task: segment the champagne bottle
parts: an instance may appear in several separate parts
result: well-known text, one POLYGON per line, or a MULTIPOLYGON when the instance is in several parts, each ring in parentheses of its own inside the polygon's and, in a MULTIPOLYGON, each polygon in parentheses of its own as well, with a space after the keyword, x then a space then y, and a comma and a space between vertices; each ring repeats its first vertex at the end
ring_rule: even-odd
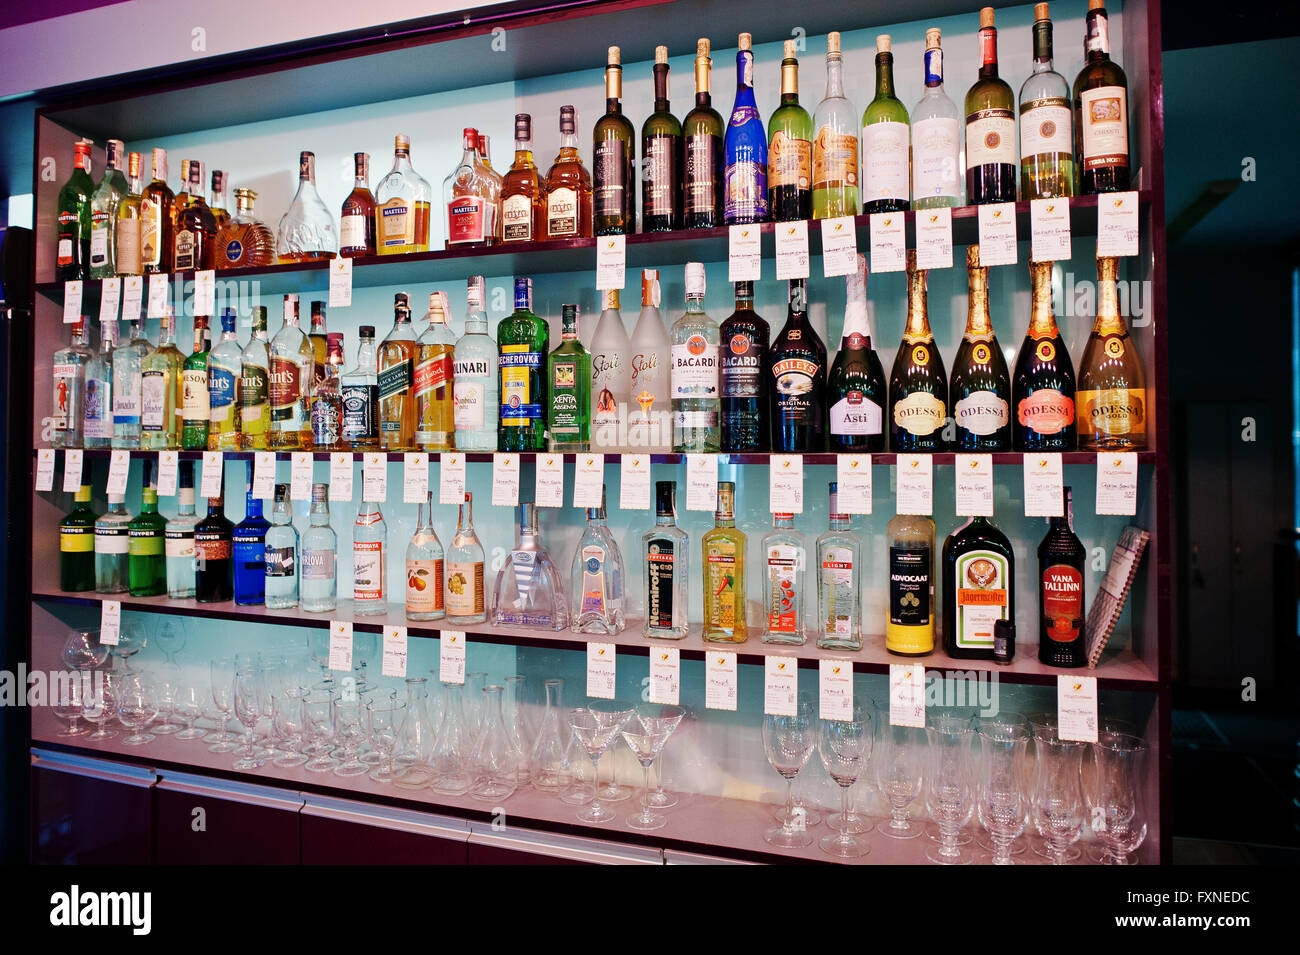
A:
POLYGON ((889 391, 890 447, 897 452, 931 452, 945 450, 943 431, 948 415, 948 384, 944 366, 929 325, 926 304, 926 272, 917 268, 915 249, 907 252, 908 298, 907 325, 891 371, 889 391))
POLYGON ((997 452, 1010 449, 1010 380, 1005 360, 996 338, 989 313, 987 278, 987 268, 980 265, 979 246, 974 244, 967 247, 969 300, 967 325, 955 358, 950 379, 949 401, 955 424, 954 450, 965 452, 997 452))
POLYGON ((1012 382, 1012 402, 1015 414, 1012 424, 1012 444, 1015 451, 1072 451, 1076 446, 1075 415, 1075 376, 1072 362, 1056 323, 1052 309, 1051 262, 1031 262, 1032 306, 1030 325, 1016 361, 1012 382))
POLYGON ((1099 257, 1096 318, 1080 363, 1076 399, 1076 422, 1081 450, 1140 450, 1146 447, 1147 405, 1142 362, 1118 307, 1117 260, 1113 257, 1099 257))
POLYGON ((885 450, 884 407, 888 402, 888 393, 881 363, 872 343, 870 321, 866 295, 867 263, 864 255, 858 254, 856 272, 847 276, 847 302, 840 346, 830 370, 827 387, 828 425, 830 449, 837 452, 879 452, 885 450))

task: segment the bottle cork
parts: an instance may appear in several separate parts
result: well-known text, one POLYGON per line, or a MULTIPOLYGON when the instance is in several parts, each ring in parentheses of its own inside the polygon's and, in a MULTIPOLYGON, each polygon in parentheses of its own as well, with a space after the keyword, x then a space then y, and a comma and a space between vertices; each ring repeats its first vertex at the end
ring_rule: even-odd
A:
POLYGON ((941 45, 941 30, 938 28, 928 28, 926 31, 926 50, 939 49, 941 45))
POLYGON ((752 35, 749 33, 740 33, 738 40, 738 48, 741 50, 752 50, 752 35))
POLYGON ((655 59, 654 61, 656 65, 663 64, 667 64, 668 60, 668 47, 660 45, 655 48, 655 59))
POLYGON ((877 35, 876 42, 876 49, 877 53, 887 53, 891 51, 891 37, 887 34, 877 35))
POLYGON ((796 59, 797 44, 797 40, 789 39, 784 42, 784 59, 796 59))
POLYGON ((608 49, 608 58, 607 63, 611 66, 616 66, 621 65, 621 49, 617 46, 610 46, 608 49))
POLYGON ((978 244, 971 244, 967 249, 967 254, 966 256, 968 269, 980 268, 980 252, 978 244))
POLYGON ((1104 0, 1089 0, 1088 7, 1088 11, 1097 10, 1105 11, 1105 4, 1104 0))
POLYGON ((830 32, 827 37, 827 49, 828 53, 836 54, 841 52, 841 37, 839 32, 830 32))
POLYGON ((697 58, 709 58, 711 46, 709 38, 699 38, 697 41, 697 58))
POLYGON ((1036 3, 1034 10, 1035 21, 1050 20, 1049 11, 1049 3, 1036 3))
POLYGON ((995 27, 995 12, 993 7, 983 7, 980 12, 980 29, 995 27))

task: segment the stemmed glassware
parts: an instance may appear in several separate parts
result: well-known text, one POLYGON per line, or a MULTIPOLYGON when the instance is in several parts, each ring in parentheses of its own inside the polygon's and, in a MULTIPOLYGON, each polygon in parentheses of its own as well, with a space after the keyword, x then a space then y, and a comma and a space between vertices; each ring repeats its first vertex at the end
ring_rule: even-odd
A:
POLYGON ((521 758, 505 724, 503 702, 504 686, 497 684, 483 687, 485 717, 473 758, 474 781, 469 792, 471 798, 492 802, 504 800, 514 793, 518 785, 518 775, 521 758))
POLYGON ((106 672, 97 673, 86 689, 84 700, 85 717, 97 726, 96 732, 86 737, 86 741, 100 741, 115 737, 117 733, 107 728, 107 724, 117 715, 121 695, 120 676, 106 672))
POLYGON ((67 636, 62 653, 65 665, 74 670, 81 671, 97 669, 102 666, 108 657, 110 647, 99 642, 100 631, 96 630, 87 630, 83 631, 72 631, 67 636))
POLYGON ((1129 856, 1146 840, 1147 830, 1141 795, 1146 746, 1140 738, 1126 733, 1103 733, 1093 745, 1096 781, 1092 801, 1092 829, 1105 847, 1104 865, 1132 865, 1129 856))
POLYGON ((562 792, 570 785, 572 778, 571 770, 573 733, 567 722, 563 706, 563 679, 554 678, 544 681, 545 697, 545 709, 530 751, 531 781, 534 788, 544 792, 562 792))
POLYGON ((85 695, 86 685, 93 675, 75 671, 65 671, 56 675, 53 709, 55 716, 70 724, 57 735, 64 737, 75 737, 90 733, 89 728, 78 725, 78 721, 83 717, 85 708, 85 695))
POLYGON ((304 750, 310 757, 303 768, 311 772, 329 772, 339 765, 331 754, 335 740, 334 707, 334 698, 331 690, 312 689, 303 699, 304 738, 308 742, 304 750))
POLYGON ((282 695, 272 696, 273 725, 282 745, 277 755, 272 759, 273 765, 281 768, 291 768, 302 766, 308 761, 308 757, 300 749, 305 744, 304 697, 297 689, 283 691, 282 695))
POLYGON ((154 735, 170 735, 177 734, 184 729, 184 725, 176 721, 178 703, 181 691, 181 673, 178 665, 167 663, 159 668, 154 678, 154 683, 158 708, 158 716, 161 722, 153 728, 154 735))
POLYGON ((367 736, 365 705, 359 698, 348 700, 336 700, 334 705, 335 723, 335 732, 342 746, 343 754, 343 761, 333 769, 334 774, 346 777, 365 774, 369 767, 360 758, 360 750, 367 736))
POLYGON ((197 728, 196 724, 209 697, 200 686, 196 686, 187 679, 177 687, 172 715, 179 719, 184 728, 175 735, 175 739, 186 741, 204 738, 205 730, 197 728))
POLYGON ((926 857, 933 863, 945 865, 963 865, 972 862, 971 853, 962 850, 959 838, 962 829, 971 819, 974 808, 974 768, 972 748, 973 732, 968 714, 938 711, 932 713, 927 722, 928 754, 926 797, 927 808, 939 831, 939 844, 927 847, 926 857))
POLYGON ((254 730, 261 717, 259 671, 249 667, 235 670, 233 687, 233 707, 236 718, 245 729, 242 755, 233 763, 233 768, 239 770, 248 770, 257 769, 264 765, 264 761, 256 756, 254 746, 256 738, 254 730))
MULTIPOLYGON (((819 752, 823 765, 833 781, 840 787, 841 803, 840 818, 846 822, 849 818, 849 790, 856 783, 871 755, 873 736, 872 716, 861 700, 855 702, 851 720, 821 720, 819 739, 819 752)), ((829 832, 821 838, 819 845, 823 851, 840 858, 855 858, 868 854, 871 848, 863 841, 856 839, 846 824, 838 831, 829 832)))
POLYGON ((157 717, 158 709, 153 686, 145 679, 144 675, 133 671, 123 681, 117 712, 119 721, 133 732, 121 742, 126 746, 138 746, 154 741, 157 737, 147 731, 148 725, 157 717))
POLYGON ((227 722, 234 706, 234 686, 235 666, 234 659, 222 658, 210 662, 210 673, 212 700, 218 714, 219 730, 217 741, 208 747, 209 752, 218 753, 233 752, 236 748, 227 729, 227 722))
POLYGON ((802 813, 796 813, 792 785, 818 744, 811 707, 800 703, 795 716, 765 715, 763 726, 763 740, 768 763, 787 783, 785 811, 781 824, 765 831, 765 840, 770 844, 786 848, 808 847, 813 842, 802 813))
POLYGON ((641 704, 635 708, 633 717, 621 730, 622 735, 643 769, 644 783, 641 812, 628 818, 627 823, 629 827, 640 830, 651 830, 663 827, 667 820, 666 816, 655 812, 651 801, 650 768, 685 715, 685 709, 679 705, 655 704, 641 704))
POLYGON ((124 676, 132 672, 131 658, 139 654, 146 646, 148 642, 147 636, 142 630, 134 628, 122 628, 119 633, 118 643, 110 648, 112 655, 122 660, 124 676))
POLYGON ((386 782, 394 780, 395 768, 394 757, 397 743, 407 716, 407 702, 393 699, 378 699, 369 703, 366 707, 369 724, 370 743, 374 751, 380 755, 382 763, 370 772, 369 777, 378 782, 386 782))
POLYGON ((1060 739, 1056 726, 1035 726, 1034 738, 1035 760, 1035 780, 1033 793, 1032 810, 1035 827, 1044 839, 1053 864, 1062 865, 1069 861, 1068 853, 1082 834, 1085 809, 1081 781, 1082 757, 1085 743, 1060 739))
POLYGON ((888 803, 891 817, 889 824, 877 828, 880 834, 894 839, 910 839, 922 835, 923 828, 911 822, 909 806, 920 794, 924 777, 924 750, 920 743, 921 734, 918 728, 885 724, 882 728, 878 757, 875 761, 878 787, 888 803))
POLYGON ((632 715, 633 710, 609 701, 593 701, 589 706, 571 711, 569 715, 569 723, 578 741, 585 749, 593 765, 593 781, 591 805, 577 814, 579 820, 590 823, 602 823, 614 819, 616 814, 600 805, 601 791, 599 784, 599 762, 614 737, 620 733, 632 715))
POLYGON ((1029 800, 1026 783, 1025 762, 1029 733, 1023 721, 1015 717, 978 718, 976 732, 980 748, 979 757, 980 771, 977 792, 977 806, 980 822, 988 832, 993 844, 993 864, 1014 865, 1011 853, 1012 843, 1025 829, 1029 800))

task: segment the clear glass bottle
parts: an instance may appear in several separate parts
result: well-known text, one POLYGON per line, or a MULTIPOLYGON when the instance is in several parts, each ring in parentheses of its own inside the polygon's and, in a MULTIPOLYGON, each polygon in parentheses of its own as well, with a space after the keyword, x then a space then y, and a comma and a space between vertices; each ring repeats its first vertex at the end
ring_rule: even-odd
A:
POLYGON ((497 345, 490 335, 488 320, 485 310, 485 290, 483 276, 473 275, 467 279, 467 302, 464 334, 455 342, 453 359, 454 381, 453 395, 454 405, 455 447, 461 451, 494 451, 498 444, 494 427, 499 411, 499 385, 497 369, 497 345))
POLYGON ((862 569, 862 548, 860 536, 851 530, 851 517, 838 510, 838 482, 831 482, 829 488, 829 529, 818 538, 816 544, 818 564, 818 633, 817 644, 820 648, 861 650, 861 610, 860 597, 862 569))
POLYGON ((226 172, 215 168, 210 175, 210 195, 209 208, 213 215, 218 230, 230 221, 231 216, 228 210, 227 192, 228 176, 226 172))
POLYGON ((252 327, 251 338, 241 353, 238 392, 240 448, 244 450, 263 450, 267 449, 271 415, 269 400, 270 347, 267 335, 267 311, 264 305, 252 308, 252 327))
POLYGON ((150 349, 150 344, 144 336, 142 320, 131 322, 130 339, 115 349, 112 356, 113 378, 112 399, 113 417, 113 447, 118 448, 134 449, 140 447, 141 429, 142 376, 143 361, 150 349))
POLYGON ((293 524, 288 485, 277 483, 271 520, 265 535, 265 604, 268 609, 289 609, 297 606, 299 601, 298 560, 299 535, 293 524))
POLYGON ((703 579, 703 640, 710 642, 740 643, 747 640, 745 569, 746 535, 735 526, 735 484, 731 482, 718 482, 715 527, 702 535, 703 579))
POLYGON ((430 762, 432 769, 432 788, 434 792, 446 795, 464 795, 473 783, 472 761, 475 736, 466 719, 464 702, 465 684, 442 681, 443 712, 435 736, 436 741, 430 762))
POLYGON ((160 339, 158 345, 146 355, 141 364, 141 430, 139 446, 147 450, 176 449, 180 448, 179 419, 177 413, 177 400, 182 369, 186 358, 175 345, 175 320, 173 310, 169 307, 160 322, 160 339))
POLYGON ((922 209, 959 206, 964 204, 964 132, 962 118, 957 107, 945 93, 943 83, 943 57, 940 28, 931 28, 926 30, 926 50, 924 56, 924 72, 925 92, 912 111, 912 209, 922 209))
POLYGON ((343 334, 338 332, 327 333, 326 360, 322 366, 324 374, 316 385, 312 400, 311 420, 314 446, 319 449, 333 450, 339 446, 342 417, 341 372, 343 361, 343 334))
POLYGON ((826 94, 814 111, 813 170, 813 217, 817 219, 853 215, 860 211, 859 192, 859 119, 844 92, 843 65, 839 32, 831 32, 827 38, 826 71, 826 94))
POLYGON ((548 355, 548 388, 549 410, 548 414, 549 450, 560 452, 581 452, 589 449, 591 425, 591 403, 589 397, 591 385, 591 356, 579 340, 578 325, 578 306, 574 304, 562 304, 562 337, 560 345, 548 355))
POLYGON ((417 340, 417 362, 414 375, 414 393, 416 424, 415 443, 418 449, 429 451, 455 450, 454 397, 454 354, 456 339, 449 326, 448 303, 445 291, 430 292, 427 326, 417 340))
POLYGON ((377 354, 374 342, 375 328, 369 325, 360 326, 356 366, 341 376, 341 447, 363 450, 377 449, 379 445, 378 413, 377 354))
POLYGON ((118 323, 115 319, 101 323, 101 338, 99 350, 85 366, 85 376, 83 424, 84 448, 106 448, 112 446, 113 428, 112 399, 113 391, 112 359, 118 333, 118 323))
POLYGON ((672 432, 669 382, 671 363, 671 349, 668 333, 659 310, 661 295, 658 270, 647 269, 642 271, 642 306, 630 343, 630 397, 626 442, 629 449, 659 453, 671 452, 672 432))
POLYGON ((252 189, 240 188, 235 190, 236 202, 236 212, 227 222, 221 225, 214 241, 214 268, 218 270, 249 267, 265 267, 276 263, 276 240, 274 235, 255 213, 255 205, 258 193, 252 189))
POLYGON ((120 203, 130 192, 130 187, 122 171, 124 144, 121 140, 111 139, 106 142, 106 167, 104 175, 91 197, 90 206, 89 261, 89 279, 111 278, 117 275, 116 254, 116 229, 117 213, 120 203))
POLYGON ((129 525, 132 518, 126 511, 123 494, 107 494, 108 510, 96 520, 94 528, 94 541, 96 592, 106 594, 122 593, 128 590, 128 563, 129 525))
POLYGON ((763 538, 761 543, 765 566, 764 596, 766 620, 761 640, 765 643, 803 645, 806 641, 806 621, 804 613, 804 597, 806 586, 807 547, 804 536, 796 529, 793 513, 774 513, 773 528, 763 538))
POLYGON ((429 493, 425 501, 420 503, 417 518, 417 527, 406 549, 405 580, 405 609, 407 620, 422 621, 441 619, 445 616, 444 591, 444 549, 433 528, 433 495, 429 493))
POLYGON ((301 151, 299 162, 299 185, 291 204, 279 223, 276 245, 279 263, 284 264, 334 258, 338 249, 338 237, 332 213, 322 200, 316 187, 314 174, 315 156, 311 151, 301 151))
POLYGON ((142 157, 140 153, 131 152, 127 158, 127 175, 128 189, 118 202, 114 228, 115 233, 114 242, 115 263, 118 275, 123 276, 141 274, 141 250, 140 246, 142 215, 142 195, 143 185, 141 173, 142 157))
POLYGON ((337 536, 331 525, 328 503, 328 484, 318 483, 312 485, 312 499, 309 518, 310 526, 301 537, 301 564, 300 605, 303 612, 320 613, 335 611, 337 604, 336 564, 337 536))
POLYGON ((269 400, 271 407, 271 430, 267 447, 276 450, 304 450, 313 447, 309 412, 312 383, 314 379, 314 352, 310 341, 299 325, 299 295, 287 294, 284 300, 283 325, 270 344, 269 400))
POLYGON ((625 586, 624 565, 620 549, 606 522, 605 493, 603 487, 601 507, 587 509, 587 523, 574 555, 571 572, 572 593, 577 604, 572 617, 572 631, 582 633, 615 634, 625 629, 625 586))
POLYGON ((414 371, 418 350, 411 322, 409 299, 405 292, 397 292, 394 297, 394 326, 380 345, 378 360, 378 388, 380 443, 383 449, 389 451, 406 451, 415 449, 416 409, 414 398, 414 371))
POLYGON ((572 732, 567 723, 563 700, 564 680, 557 678, 544 680, 545 706, 530 752, 531 785, 540 792, 556 793, 568 788, 572 778, 570 770, 572 758, 572 732))
POLYGON ((432 193, 429 183, 414 170, 410 161, 410 137, 400 134, 395 137, 394 163, 390 172, 381 179, 375 190, 375 237, 377 254, 384 255, 429 251, 429 221, 432 193))
POLYGON ((481 623, 486 620, 484 582, 484 550, 473 528, 472 509, 472 493, 466 492, 460 510, 457 530, 447 551, 446 576, 446 622, 450 625, 464 625, 481 623))
POLYGON ((381 615, 387 613, 386 584, 386 524, 378 503, 363 501, 360 505, 354 527, 353 540, 353 590, 354 612, 357 616, 381 615))
POLYGON ((164 533, 164 542, 168 596, 172 599, 190 599, 195 597, 195 528, 199 519, 196 513, 193 467, 193 461, 183 461, 179 463, 178 484, 178 515, 166 522, 164 533))
POLYGON ((435 729, 429 714, 428 677, 407 677, 405 681, 406 687, 406 718, 401 728, 394 750, 394 763, 395 771, 392 781, 394 785, 402 789, 421 790, 430 786, 433 780, 431 763, 435 740, 435 729))
POLYGON ((689 535, 675 524, 675 499, 676 483, 671 481, 656 482, 656 525, 642 537, 642 552, 645 605, 644 637, 652 639, 684 639, 688 633, 689 605, 688 583, 689 577, 689 535))
POLYGON ((484 245, 492 243, 496 225, 495 206, 491 196, 492 186, 490 177, 485 174, 478 160, 478 131, 473 128, 464 128, 463 133, 463 154, 457 165, 444 181, 443 190, 444 207, 446 211, 446 247, 484 245))
POLYGON ((207 382, 209 394, 209 415, 208 450, 240 450, 241 410, 238 403, 238 388, 243 369, 242 364, 243 350, 238 341, 235 310, 226 308, 221 317, 222 337, 208 355, 207 382))
POLYGON ((1053 33, 1048 3, 1037 3, 1035 7, 1033 31, 1033 71, 1021 86, 1019 98, 1020 170, 1021 200, 1074 196, 1075 192, 1072 96, 1070 85, 1053 67, 1053 33))
POLYGON ((672 368, 670 383, 673 420, 673 452, 718 452, 721 448, 720 405, 720 332, 718 324, 704 312, 705 272, 703 263, 691 262, 686 265, 686 311, 673 325, 670 333, 672 368))
POLYGON ((630 344, 621 314, 618 289, 603 291, 602 312, 591 341, 591 449, 597 451, 617 451, 623 448, 630 395, 630 376, 628 356, 630 344))
POLYGON ((559 631, 569 627, 568 602, 559 572, 540 536, 537 510, 533 502, 519 504, 515 546, 511 551, 496 578, 491 616, 493 624, 559 631))
POLYGON ((53 419, 52 448, 78 448, 83 447, 86 367, 95 355, 87 345, 87 320, 82 317, 72 324, 70 345, 54 354, 52 362, 53 392, 53 419))
POLYGON ((504 178, 493 168, 490 157, 490 137, 480 132, 477 136, 477 158, 479 171, 487 187, 487 193, 490 205, 492 228, 492 242, 497 243, 502 242, 502 223, 501 196, 504 178))

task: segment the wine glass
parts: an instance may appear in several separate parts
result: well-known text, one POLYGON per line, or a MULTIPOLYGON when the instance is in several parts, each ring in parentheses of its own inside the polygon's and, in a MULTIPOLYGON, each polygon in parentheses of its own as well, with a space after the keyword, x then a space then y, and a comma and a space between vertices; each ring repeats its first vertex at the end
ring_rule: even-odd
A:
MULTIPOLYGON (((818 748, 823 765, 832 779, 840 788, 841 802, 840 819, 849 820, 849 790, 857 781, 870 757, 873 738, 871 715, 861 701, 855 701, 851 720, 821 720, 818 748)), ((820 848, 829 854, 841 858, 856 858, 867 854, 871 849, 866 843, 855 838, 846 825, 839 830, 827 833, 819 842, 820 848)))
POLYGON ((143 745, 157 739, 154 734, 147 732, 147 727, 158 714, 158 708, 154 689, 142 673, 132 671, 124 679, 118 707, 118 718, 122 725, 133 731, 121 744, 127 746, 143 745))
POLYGON ((107 728, 107 724, 116 716, 120 700, 120 676, 106 672, 98 671, 93 674, 84 696, 86 718, 97 726, 97 731, 86 737, 87 741, 101 741, 115 737, 117 733, 107 728))
POLYGON ((1056 727, 1039 724, 1034 732, 1035 764, 1035 782, 1033 790, 1032 813, 1035 827, 1046 843, 1052 864, 1063 865, 1069 861, 1068 852, 1082 835, 1085 809, 1081 783, 1082 754, 1085 747, 1082 742, 1061 739, 1056 727))
POLYGON ((282 768, 292 768, 304 765, 309 758, 298 749, 304 744, 305 730, 303 711, 303 695, 295 691, 287 691, 281 695, 272 697, 273 724, 282 744, 278 754, 272 759, 273 765, 282 768))
POLYGON ((63 671, 56 674, 53 709, 54 714, 60 719, 67 721, 69 725, 57 734, 62 737, 74 737, 90 734, 89 728, 78 725, 78 721, 84 716, 87 679, 90 675, 75 671, 63 671))
POLYGON ((1122 733, 1103 733, 1093 745, 1096 765, 1096 785, 1092 815, 1092 828, 1105 847, 1104 864, 1123 865, 1133 864, 1128 857, 1145 841, 1147 833, 1141 790, 1146 752, 1146 744, 1138 736, 1122 733))
POLYGON ((74 670, 80 671, 97 669, 103 665, 108 657, 110 647, 99 642, 100 630, 85 630, 83 631, 71 631, 65 640, 62 655, 64 664, 74 670))
POLYGON ((366 738, 366 716, 363 702, 359 698, 352 700, 339 700, 335 702, 335 732, 342 744, 343 761, 333 769, 334 774, 346 777, 365 774, 369 767, 359 757, 359 751, 366 738))
POLYGON ((144 630, 138 627, 127 628, 123 627, 119 633, 118 643, 111 648, 112 655, 122 660, 124 674, 130 674, 132 670, 131 659, 145 649, 148 642, 148 638, 144 630))
POLYGON ((579 820, 590 823, 602 823, 614 819, 616 814, 600 805, 599 762, 614 737, 619 734, 632 715, 633 710, 608 701, 593 701, 590 706, 570 711, 569 723, 580 744, 584 747, 593 765, 593 787, 591 805, 576 815, 579 820))
POLYGON ((366 708, 369 727, 370 742, 373 748, 381 757, 381 763, 369 773, 370 779, 380 782, 390 782, 394 776, 394 751, 406 717, 406 702, 393 699, 379 699, 368 703, 366 708))
POLYGON ((335 736, 334 719, 334 698, 332 692, 327 690, 312 690, 303 699, 304 738, 307 742, 306 751, 311 757, 304 765, 304 769, 311 772, 329 772, 339 764, 331 755, 335 736))
POLYGON ((650 768, 685 715, 685 709, 679 705, 653 704, 642 704, 634 709, 634 717, 621 730, 622 735, 643 769, 643 782, 642 811, 628 818, 627 823, 629 827, 640 830, 651 830, 660 828, 666 824, 666 816, 652 811, 650 780, 650 768))
POLYGON ((169 735, 176 734, 185 728, 182 724, 175 721, 182 680, 180 667, 173 663, 164 663, 154 672, 153 680, 157 696, 160 723, 152 729, 156 735, 169 735))
POLYGON ((177 621, 168 618, 163 621, 156 634, 154 642, 163 654, 165 663, 174 665, 176 655, 183 649, 186 643, 186 636, 184 625, 177 621))
POLYGON ((239 770, 249 770, 261 768, 265 762, 254 753, 255 728, 261 717, 259 672, 252 668, 246 668, 235 671, 233 687, 233 704, 236 717, 245 730, 243 753, 233 764, 233 768, 239 770))
POLYGON ((962 850, 959 835, 972 816, 974 808, 973 794, 974 778, 972 745, 973 732, 968 714, 940 711, 934 711, 927 720, 928 754, 926 804, 939 833, 938 844, 927 847, 926 857, 934 863, 944 865, 965 865, 972 861, 971 854, 962 850))
POLYGON ((237 748, 227 729, 227 724, 234 706, 234 691, 235 661, 230 658, 221 658, 210 662, 210 676, 212 700, 218 715, 219 729, 217 741, 208 747, 209 752, 218 753, 231 753, 237 748))
POLYGON ((884 725, 881 732, 880 751, 876 763, 877 785, 889 805, 891 818, 889 824, 877 828, 881 835, 897 839, 911 839, 921 835, 922 827, 912 824, 909 806, 920 794, 924 777, 924 753, 920 741, 921 732, 918 728, 892 725, 884 725))
POLYGON ((205 730, 197 728, 196 724, 210 698, 201 687, 193 685, 191 681, 185 680, 177 687, 173 707, 173 716, 179 720, 184 728, 175 735, 175 739, 185 741, 204 738, 205 730))
POLYGON ((785 812, 781 825, 766 830, 764 838, 770 844, 786 848, 808 847, 812 842, 803 814, 795 811, 793 791, 794 781, 808 760, 817 744, 812 713, 810 709, 800 705, 795 716, 764 715, 763 738, 766 755, 770 765, 786 782, 785 812))
POLYGON ((980 771, 977 794, 977 806, 980 822, 988 832, 993 844, 993 864, 1014 865, 1011 853, 1012 843, 1024 831, 1029 800, 1026 782, 1025 763, 1029 733, 1023 721, 1017 717, 978 718, 976 732, 980 748, 980 771))
MULTIPOLYGON (((868 768, 849 791, 849 809, 847 815, 837 811, 828 814, 826 821, 827 827, 837 832, 844 831, 854 835, 869 833, 875 829, 875 823, 864 813, 858 811, 856 804, 862 796, 862 790, 875 789, 874 773, 868 768)), ((879 711, 872 697, 862 696, 861 700, 871 720, 872 738, 872 751, 876 749, 879 736, 879 711)))

